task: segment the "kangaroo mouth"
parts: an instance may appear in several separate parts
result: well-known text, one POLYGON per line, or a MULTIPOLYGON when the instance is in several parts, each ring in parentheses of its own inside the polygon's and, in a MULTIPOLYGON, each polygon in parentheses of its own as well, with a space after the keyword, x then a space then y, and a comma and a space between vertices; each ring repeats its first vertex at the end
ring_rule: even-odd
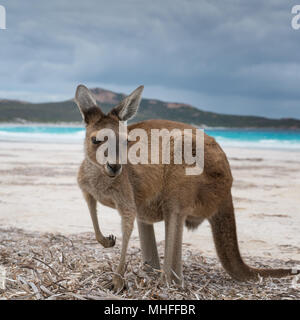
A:
POLYGON ((108 176, 112 178, 116 177, 120 175, 122 171, 122 165, 118 164, 113 164, 107 163, 105 166, 105 170, 108 176))

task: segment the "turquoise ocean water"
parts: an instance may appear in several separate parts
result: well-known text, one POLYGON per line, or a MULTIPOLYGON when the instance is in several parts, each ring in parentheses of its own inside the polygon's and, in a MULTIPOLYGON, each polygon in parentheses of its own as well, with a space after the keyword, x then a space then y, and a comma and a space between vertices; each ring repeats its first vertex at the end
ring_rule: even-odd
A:
MULTIPOLYGON (((300 131, 268 130, 244 129, 205 129, 206 133, 216 138, 220 145, 226 147, 241 147, 254 148, 277 149, 300 150, 300 131)), ((41 125, 34 126, 16 125, 0 125, 0 140, 5 141, 43 142, 66 143, 81 143, 84 138, 84 130, 82 127, 41 125)))

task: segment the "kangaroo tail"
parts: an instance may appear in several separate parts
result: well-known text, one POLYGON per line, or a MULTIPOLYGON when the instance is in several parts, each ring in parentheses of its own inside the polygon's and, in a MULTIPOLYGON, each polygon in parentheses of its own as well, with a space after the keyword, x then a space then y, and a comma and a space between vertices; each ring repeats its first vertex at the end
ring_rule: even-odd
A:
POLYGON ((216 250, 223 267, 231 277, 237 280, 242 281, 258 278, 258 276, 265 277, 276 277, 278 278, 287 276, 300 274, 300 269, 260 269, 252 268, 245 264, 241 257, 239 250, 236 230, 236 226, 234 212, 231 195, 230 197, 222 207, 221 210, 209 219, 213 234, 216 250))

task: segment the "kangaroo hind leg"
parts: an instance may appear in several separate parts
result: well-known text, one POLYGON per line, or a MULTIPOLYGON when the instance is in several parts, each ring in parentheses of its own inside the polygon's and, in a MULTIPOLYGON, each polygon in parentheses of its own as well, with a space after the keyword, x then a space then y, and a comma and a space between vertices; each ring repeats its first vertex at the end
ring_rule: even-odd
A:
POLYGON ((164 219, 165 219, 165 246, 164 267, 164 271, 168 282, 174 281, 179 284, 181 284, 183 279, 182 274, 182 244, 183 230, 184 222, 185 218, 181 216, 176 212, 171 213, 166 215, 164 219))
POLYGON ((156 269, 160 269, 160 264, 159 259, 156 242, 154 230, 154 228, 152 224, 147 224, 143 222, 139 221, 138 222, 138 228, 141 247, 143 257, 143 261, 151 266, 156 269))

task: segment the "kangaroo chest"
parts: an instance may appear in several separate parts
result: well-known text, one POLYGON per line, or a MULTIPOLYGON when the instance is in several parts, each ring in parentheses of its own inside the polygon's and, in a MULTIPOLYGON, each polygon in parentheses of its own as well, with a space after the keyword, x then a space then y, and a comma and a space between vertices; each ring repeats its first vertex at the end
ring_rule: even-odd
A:
POLYGON ((97 195, 97 201, 101 203, 102 205, 107 206, 112 208, 116 208, 115 202, 111 196, 107 196, 103 194, 99 193, 97 195))

